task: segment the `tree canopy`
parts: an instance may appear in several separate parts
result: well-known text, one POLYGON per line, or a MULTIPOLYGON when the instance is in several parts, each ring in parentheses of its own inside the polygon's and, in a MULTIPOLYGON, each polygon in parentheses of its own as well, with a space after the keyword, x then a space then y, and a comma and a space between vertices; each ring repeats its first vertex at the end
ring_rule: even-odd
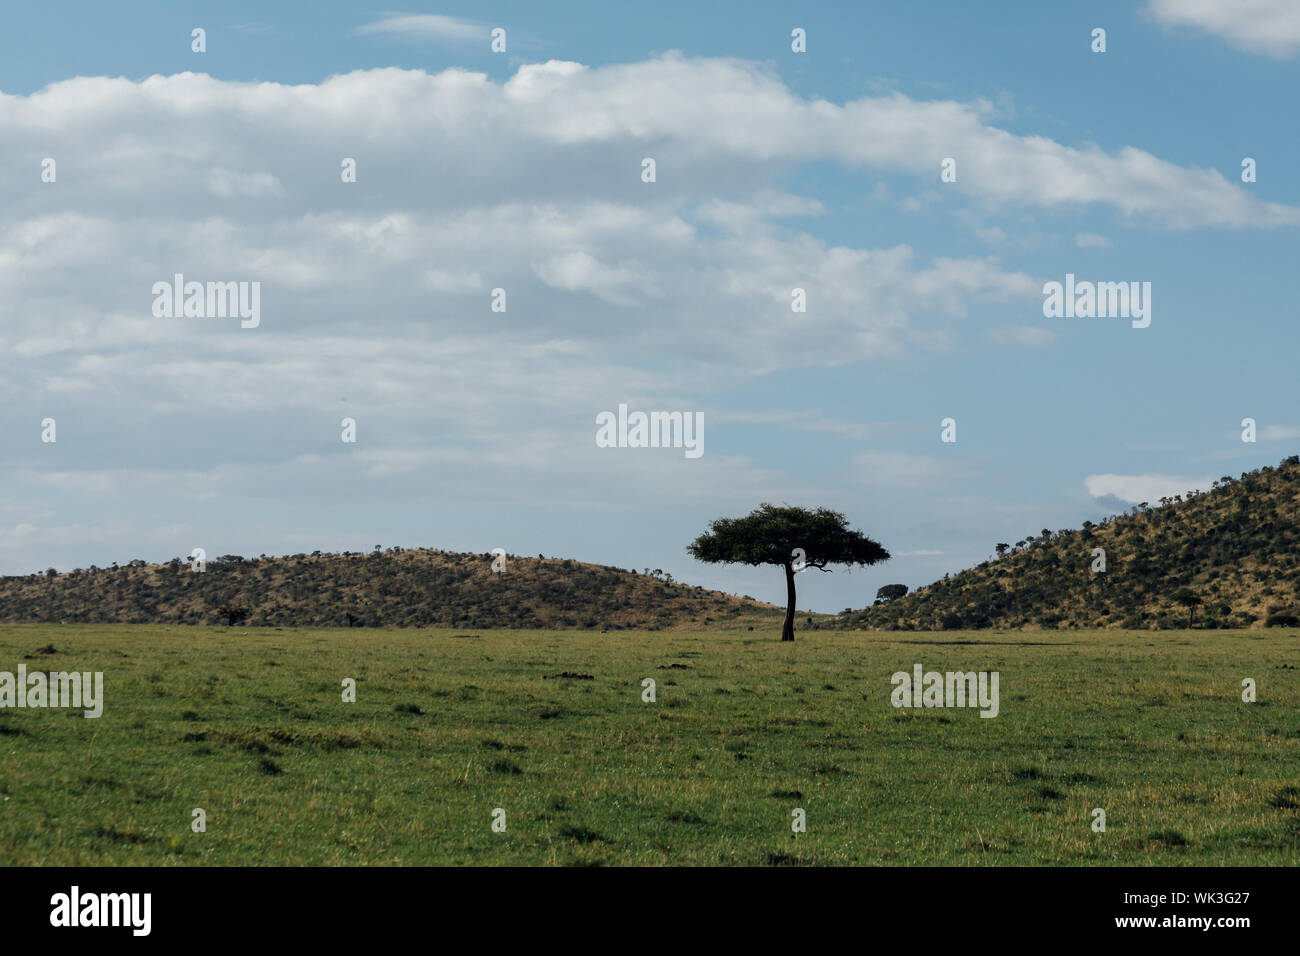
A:
POLYGON ((876 600, 885 602, 905 596, 908 592, 908 587, 903 584, 891 584, 880 587, 876 594, 876 600))
POLYGON ((711 522, 709 531, 699 536, 687 549, 694 557, 705 562, 785 565, 792 562, 794 549, 803 549, 807 566, 822 569, 831 564, 853 564, 868 565, 889 559, 889 554, 881 545, 857 531, 850 530, 844 514, 825 508, 811 509, 763 504, 743 518, 721 518, 711 522))

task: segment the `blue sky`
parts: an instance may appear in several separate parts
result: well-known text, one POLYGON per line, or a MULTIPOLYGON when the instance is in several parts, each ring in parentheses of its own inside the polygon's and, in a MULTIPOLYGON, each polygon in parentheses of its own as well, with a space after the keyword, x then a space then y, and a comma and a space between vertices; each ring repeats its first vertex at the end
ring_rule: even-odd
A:
POLYGON ((895 554, 880 568, 801 577, 800 606, 828 612, 868 604, 883 583, 920 585, 984 559, 994 547, 1279 460, 1296 451, 1294 277, 1300 210, 1300 138, 1289 107, 1300 84, 1300 11, 1282 0, 1154 0, 1091 5, 888 3, 616 6, 605 4, 311 5, 132 3, 129 15, 84 2, 15 10, 0 43, 0 426, 7 437, 0 487, 0 574, 180 555, 370 549, 375 544, 566 556, 624 567, 661 567, 683 580, 779 601, 784 587, 776 570, 700 566, 683 549, 715 516, 744 514, 762 501, 836 507, 895 554), (179 271, 196 280, 261 282, 261 324, 153 317, 151 285, 179 271), (677 449, 595 448, 595 415, 618 406, 704 413, 705 455, 687 461, 677 449), (1042 286, 1069 273, 1082 280, 1151 282, 1152 321, 1044 318, 1042 286), (791 288, 807 289, 808 312, 790 312, 791 288), (357 419, 358 442, 339 441, 343 416, 357 419), (340 182, 341 158, 357 159, 357 183, 340 182), (491 28, 507 30, 507 53, 490 52, 491 28), (939 441, 943 418, 957 419, 957 443, 939 441), (956 158, 957 182, 940 182, 942 158, 956 158), (1258 442, 1241 442, 1242 418, 1258 421, 1258 442), (192 28, 207 30, 207 53, 190 51, 192 28), (1241 182, 1242 157, 1257 161, 1258 182, 1241 182), (508 290, 507 312, 489 311, 495 287, 508 290), (640 181, 643 157, 656 158, 657 182, 640 181), (807 30, 807 53, 790 51, 793 28, 807 30), (57 160, 57 181, 41 182, 43 158, 57 160), (1090 50, 1093 28, 1106 29, 1106 53, 1090 50), (57 442, 40 441, 44 418, 57 421, 57 442))

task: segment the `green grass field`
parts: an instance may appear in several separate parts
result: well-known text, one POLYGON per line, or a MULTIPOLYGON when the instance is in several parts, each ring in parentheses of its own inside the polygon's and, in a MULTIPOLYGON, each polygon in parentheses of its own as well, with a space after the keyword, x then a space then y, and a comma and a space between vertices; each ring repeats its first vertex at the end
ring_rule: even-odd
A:
POLYGON ((0 709, 0 861, 5 864, 202 865, 633 864, 1294 865, 1300 855, 1300 647, 1296 631, 1119 631, 884 633, 808 632, 784 646, 773 632, 595 632, 189 628, 173 626, 2 625, 0 669, 104 671, 105 713, 97 720, 64 710, 0 709), (920 662, 929 670, 999 670, 1002 714, 982 720, 977 709, 898 710, 890 706, 890 675, 920 662), (342 703, 341 681, 356 678, 358 702, 342 703), (791 833, 791 810, 806 810, 807 833, 791 833), (1258 682, 1258 702, 1240 700, 1245 676, 1258 682), (657 702, 642 703, 641 681, 657 680, 657 702), (191 832, 191 810, 206 810, 207 832, 191 832), (1094 806, 1107 811, 1107 832, 1090 829, 1094 806), (506 832, 491 830, 493 808, 506 810, 506 832), (23 658, 50 642, 58 653, 23 658))

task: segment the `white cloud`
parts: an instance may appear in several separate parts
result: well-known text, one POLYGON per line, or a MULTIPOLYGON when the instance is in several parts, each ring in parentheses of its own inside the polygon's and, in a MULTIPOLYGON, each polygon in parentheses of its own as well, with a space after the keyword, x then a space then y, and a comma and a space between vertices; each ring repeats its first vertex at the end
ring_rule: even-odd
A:
POLYGON ((1080 233, 1075 236, 1075 244, 1080 248, 1103 248, 1108 247, 1112 244, 1109 239, 1103 236, 1092 233, 1080 233))
POLYGON ((1251 52, 1262 53, 1278 58, 1286 58, 1300 50, 1300 4, 1293 0, 1149 0, 1148 10, 1160 22, 1173 26, 1192 26, 1220 36, 1235 47, 1251 52))
MULTIPOLYGON (((808 235, 758 227, 703 236, 670 207, 568 202, 495 205, 441 215, 429 208, 398 214, 332 211, 292 216, 266 225, 212 217, 177 231, 174 215, 160 209, 155 218, 70 215, 32 219, 0 237, 0 290, 15 307, 3 330, 11 351, 31 358, 111 348, 117 366, 128 352, 137 356, 127 380, 140 382, 152 362, 173 366, 169 349, 224 350, 214 361, 239 361, 249 370, 266 358, 264 337, 283 335, 399 341, 413 323, 447 338, 481 328, 480 344, 488 346, 495 330, 509 329, 514 342, 581 341, 589 347, 640 358, 689 356, 694 363, 727 364, 736 375, 758 370, 840 364, 899 354, 924 341, 912 326, 914 315, 944 321, 965 315, 972 303, 1033 300, 1039 285, 986 259, 941 259, 923 264, 908 246, 873 250, 831 246, 808 235), (196 281, 248 279, 262 281, 262 326, 241 335, 231 322, 153 319, 151 286, 179 272, 196 281), (805 323, 790 322, 791 288, 804 287, 820 335, 808 336, 805 323), (506 288, 509 312, 485 325, 491 287, 506 288), (610 306, 629 311, 622 320, 611 320, 610 306)), ((102 365, 79 370, 93 379, 109 373, 102 365)), ((240 381, 241 370, 226 368, 224 382, 240 381)), ((156 394, 161 383, 156 375, 147 388, 156 394)))
POLYGON ((488 39, 489 31, 487 27, 473 21, 437 14, 419 14, 413 15, 393 14, 361 27, 356 32, 360 34, 386 34, 443 40, 488 39))
MULTIPOLYGON (((95 205, 127 209, 182 200, 192 203, 195 176, 211 178, 213 166, 257 177, 273 170, 290 195, 260 215, 302 210, 323 175, 322 156, 355 156, 367 196, 469 206, 492 194, 500 201, 575 198, 620 201, 634 181, 645 200, 718 196, 731 185, 793 163, 834 159, 853 169, 932 179, 935 156, 954 156, 962 176, 949 188, 987 207, 1010 205, 1050 207, 1097 204, 1168 227, 1296 225, 1300 209, 1262 201, 1215 170, 1180 167, 1130 144, 1110 154, 1095 145, 1067 146, 1042 136, 1020 136, 992 126, 990 104, 915 100, 898 93, 837 103, 801 98, 769 70, 742 60, 687 58, 673 52, 657 59, 597 67, 559 61, 524 65, 505 83, 456 68, 436 74, 392 68, 353 72, 313 84, 240 83, 187 73, 135 82, 124 78, 79 77, 54 84, 30 96, 0 96, 0 130, 9 144, 83 158, 76 177, 58 185, 70 201, 103 196, 95 205), (660 180, 651 186, 639 183, 640 158, 655 155, 660 180)), ((39 209, 30 191, 11 181, 3 197, 39 209)), ((754 204, 766 215, 808 214, 761 197, 754 204)), ((196 215, 224 208, 214 202, 193 207, 196 215)))
POLYGON ((651 298, 663 298, 665 294, 654 279, 648 275, 633 261, 610 265, 603 263, 586 250, 572 250, 567 252, 549 257, 534 265, 534 273, 549 286, 568 291, 587 291, 614 305, 632 306, 651 298))
POLYGON ((1101 474, 1086 476, 1085 483, 1088 493, 1095 498, 1112 497, 1131 504, 1146 502, 1155 505, 1161 497, 1170 497, 1184 494, 1190 490, 1209 490, 1214 478, 1183 478, 1157 474, 1134 475, 1101 474))

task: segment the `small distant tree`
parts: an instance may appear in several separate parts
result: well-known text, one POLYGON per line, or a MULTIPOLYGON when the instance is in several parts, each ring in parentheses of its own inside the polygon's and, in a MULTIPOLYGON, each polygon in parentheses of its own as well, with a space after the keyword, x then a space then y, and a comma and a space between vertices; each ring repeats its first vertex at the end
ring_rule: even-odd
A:
POLYGON ((876 600, 883 602, 888 602, 904 596, 908 593, 908 586, 901 584, 890 584, 880 587, 876 594, 876 600))
POLYGON ((1174 592, 1171 597, 1174 602, 1188 608, 1189 613, 1188 624, 1188 628, 1191 628, 1194 617, 1195 610, 1202 602, 1201 598, 1188 588, 1183 588, 1174 592))
POLYGON ((218 614, 222 617, 226 619, 227 626, 232 626, 237 623, 246 619, 250 615, 250 610, 242 605, 224 604, 218 610, 218 614))
POLYGON ((1010 544, 1006 543, 997 543, 995 546, 995 550, 999 559, 1004 557, 1010 548, 1010 544))
POLYGON ((804 566, 824 571, 831 564, 872 565, 889 559, 890 555, 881 545, 849 527, 844 514, 823 508, 813 510, 788 506, 779 507, 764 503, 746 517, 718 519, 710 523, 710 530, 700 536, 686 548, 695 559, 711 563, 742 563, 752 565, 777 565, 784 569, 787 586, 787 607, 782 632, 782 641, 794 641, 796 550, 802 551, 804 566))

